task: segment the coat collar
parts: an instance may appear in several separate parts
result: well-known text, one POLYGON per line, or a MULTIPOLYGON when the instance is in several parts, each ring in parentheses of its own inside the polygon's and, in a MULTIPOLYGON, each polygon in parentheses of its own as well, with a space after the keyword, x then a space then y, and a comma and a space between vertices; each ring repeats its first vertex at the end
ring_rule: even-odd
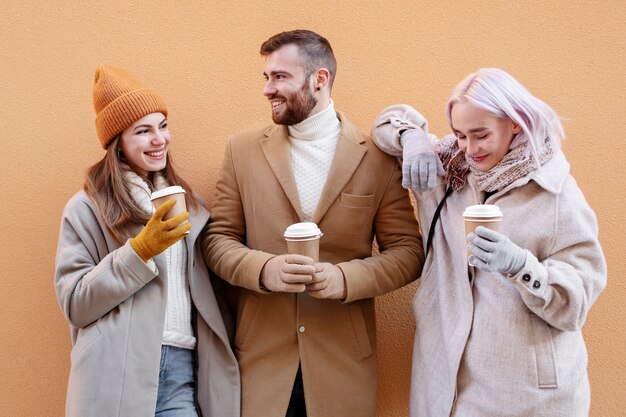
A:
POLYGON ((189 234, 187 238, 188 243, 192 246, 200 234, 204 227, 207 223, 210 217, 210 213, 204 206, 200 199, 200 208, 196 210, 190 211, 190 215, 189 222, 191 223, 192 227, 189 234))
MULTIPOLYGON (((319 223, 329 208, 339 195, 356 170, 366 152, 366 148, 362 145, 365 141, 364 135, 353 125, 347 119, 343 113, 338 112, 337 116, 341 124, 341 129, 334 157, 316 209, 311 220, 312 222, 319 223)), ((287 126, 271 126, 263 132, 265 136, 261 141, 261 147, 270 166, 286 195, 301 221, 305 221, 301 206, 295 178, 292 169, 288 131, 287 126)))
POLYGON ((542 187, 548 191, 556 194, 561 192, 562 187, 566 179, 569 175, 570 170, 570 166, 561 150, 559 149, 550 160, 545 163, 539 170, 533 172, 530 177, 542 187))
POLYGON ((561 149, 555 149, 553 157, 542 165, 540 169, 535 170, 528 175, 513 182, 502 191, 505 191, 522 186, 526 184, 532 180, 547 191, 556 194, 560 193, 563 185, 570 172, 570 166, 561 149))

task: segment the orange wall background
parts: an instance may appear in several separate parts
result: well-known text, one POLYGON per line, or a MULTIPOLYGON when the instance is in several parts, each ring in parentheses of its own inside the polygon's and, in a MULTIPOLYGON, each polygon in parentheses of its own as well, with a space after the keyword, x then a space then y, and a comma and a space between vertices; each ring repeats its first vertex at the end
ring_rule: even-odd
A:
MULTIPOLYGON (((94 69, 100 62, 123 66, 158 89, 169 104, 174 157, 184 177, 211 204, 226 139, 235 132, 271 123, 269 103, 261 94, 263 61, 257 51, 263 40, 280 31, 298 28, 314 29, 329 39, 338 58, 338 73, 333 94, 336 106, 366 131, 379 111, 390 103, 412 103, 429 118, 433 133, 448 133, 443 108, 452 87, 467 74, 485 65, 505 68, 563 115, 568 136, 564 146, 574 175, 598 217, 602 243, 609 265, 609 285, 591 312, 584 330, 589 354, 593 417, 618 417, 626 414, 626 332, 624 328, 626 299, 624 245, 626 175, 623 128, 626 105, 626 4, 623 0, 585 1, 423 1, 268 1, 254 2, 111 0, 106 2, 90 0, 45 1, 4 2, 0 16, 0 170, 3 192, 0 207, 1 252, 0 259, 0 416, 63 416, 70 347, 68 329, 55 298, 53 285, 54 263, 60 213, 67 199, 82 186, 85 169, 103 156, 95 134, 91 95, 94 69)), ((407 416, 412 335, 411 300, 417 283, 379 299, 379 417, 407 416)))

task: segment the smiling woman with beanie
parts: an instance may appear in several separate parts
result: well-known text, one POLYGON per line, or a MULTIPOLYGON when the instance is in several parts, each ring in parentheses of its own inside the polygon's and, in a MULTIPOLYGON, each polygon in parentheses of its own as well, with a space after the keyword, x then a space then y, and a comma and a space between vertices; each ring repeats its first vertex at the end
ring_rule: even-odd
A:
POLYGON ((230 345, 217 283, 211 281, 202 255, 195 243, 209 219, 209 213, 195 197, 190 188, 176 173, 171 163, 167 108, 161 96, 121 68, 103 65, 96 70, 93 97, 98 137, 107 154, 88 170, 84 188, 70 199, 63 212, 56 260, 55 285, 58 301, 69 323, 72 341, 71 363, 65 416, 80 417, 126 416, 152 417, 238 416, 240 387, 238 366, 230 345), (185 200, 189 211, 169 219, 163 219, 176 202, 171 199, 155 210, 151 202, 151 193, 168 186, 181 186, 185 191, 185 200))

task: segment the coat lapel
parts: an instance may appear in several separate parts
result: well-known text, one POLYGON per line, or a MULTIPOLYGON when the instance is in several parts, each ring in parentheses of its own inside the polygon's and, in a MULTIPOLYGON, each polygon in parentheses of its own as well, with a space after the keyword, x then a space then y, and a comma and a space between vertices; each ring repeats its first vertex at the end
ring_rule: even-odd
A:
POLYGON ((261 147, 270 166, 291 204, 295 210, 300 220, 304 218, 301 206, 295 178, 292 171, 290 149, 290 144, 286 126, 280 126, 266 131, 266 138, 261 140, 261 147))
POLYGON ((189 234, 186 238, 187 241, 193 243, 198 237, 210 218, 210 214, 206 208, 203 205, 199 210, 191 211, 189 221, 192 226, 192 228, 189 234))
POLYGON ((311 221, 318 224, 332 204, 338 197, 358 167, 362 159, 366 152, 366 148, 361 145, 365 141, 362 134, 358 129, 348 122, 345 116, 339 112, 338 116, 341 123, 341 129, 334 157, 323 189, 317 206, 311 221))

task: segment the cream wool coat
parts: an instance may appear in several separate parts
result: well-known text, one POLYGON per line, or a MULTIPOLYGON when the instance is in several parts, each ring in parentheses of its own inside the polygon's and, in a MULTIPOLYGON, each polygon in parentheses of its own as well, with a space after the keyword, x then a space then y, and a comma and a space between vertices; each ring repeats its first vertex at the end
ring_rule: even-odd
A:
POLYGON ((264 264, 274 255, 288 252, 282 235, 288 225, 301 221, 303 217, 295 180, 291 168, 288 132, 285 126, 274 126, 234 136, 228 144, 212 212, 213 219, 204 243, 210 268, 221 277, 240 287, 235 343, 242 376, 242 417, 284 417, 300 361, 302 366, 307 415, 311 417, 374 417, 376 408, 376 335, 373 297, 396 289, 416 279, 421 269, 423 258, 418 228, 408 194, 400 185, 400 171, 396 161, 376 148, 370 138, 351 125, 340 112, 341 132, 327 181, 312 219, 324 233, 320 245, 320 260, 337 264, 344 272, 347 288, 347 299, 343 303, 338 300, 318 300, 306 294, 266 293, 259 288, 259 277, 264 264), (372 242, 376 236, 381 255, 372 256, 372 242))
MULTIPOLYGON (((159 376, 160 358, 167 298, 167 268, 164 254, 155 257, 156 271, 149 268, 137 255, 128 242, 120 246, 108 232, 94 204, 84 191, 80 191, 70 199, 63 212, 56 260, 55 287, 59 303, 69 324, 72 341, 71 364, 66 406, 66 417, 154 417, 159 376)), ((205 209, 190 213, 191 232, 186 238, 190 293, 196 312, 196 327, 198 370, 197 396, 203 417, 238 417, 240 409, 240 382, 237 362, 230 345, 220 306, 221 298, 216 296, 202 255, 196 241, 210 214, 205 209)))
MULTIPOLYGON (((553 157, 538 170, 514 182, 484 201, 484 194, 477 190, 472 178, 460 192, 454 191, 446 201, 434 233, 432 245, 413 304, 416 325, 413 358, 410 412, 412 417, 448 416, 469 417, 580 417, 588 415, 590 394, 587 372, 587 353, 581 330, 589 310, 606 284, 606 263, 599 243, 596 217, 569 172, 569 165, 561 151, 557 148, 553 157), (461 215, 466 206, 484 203, 497 205, 503 213, 501 232, 527 252, 526 264, 515 276, 478 270, 467 266, 464 222, 461 215)), ((435 211, 446 189, 442 184, 435 189, 416 193, 421 228, 425 240, 435 211)), ((395 155, 403 154, 399 142, 388 138, 379 146, 395 155)))

